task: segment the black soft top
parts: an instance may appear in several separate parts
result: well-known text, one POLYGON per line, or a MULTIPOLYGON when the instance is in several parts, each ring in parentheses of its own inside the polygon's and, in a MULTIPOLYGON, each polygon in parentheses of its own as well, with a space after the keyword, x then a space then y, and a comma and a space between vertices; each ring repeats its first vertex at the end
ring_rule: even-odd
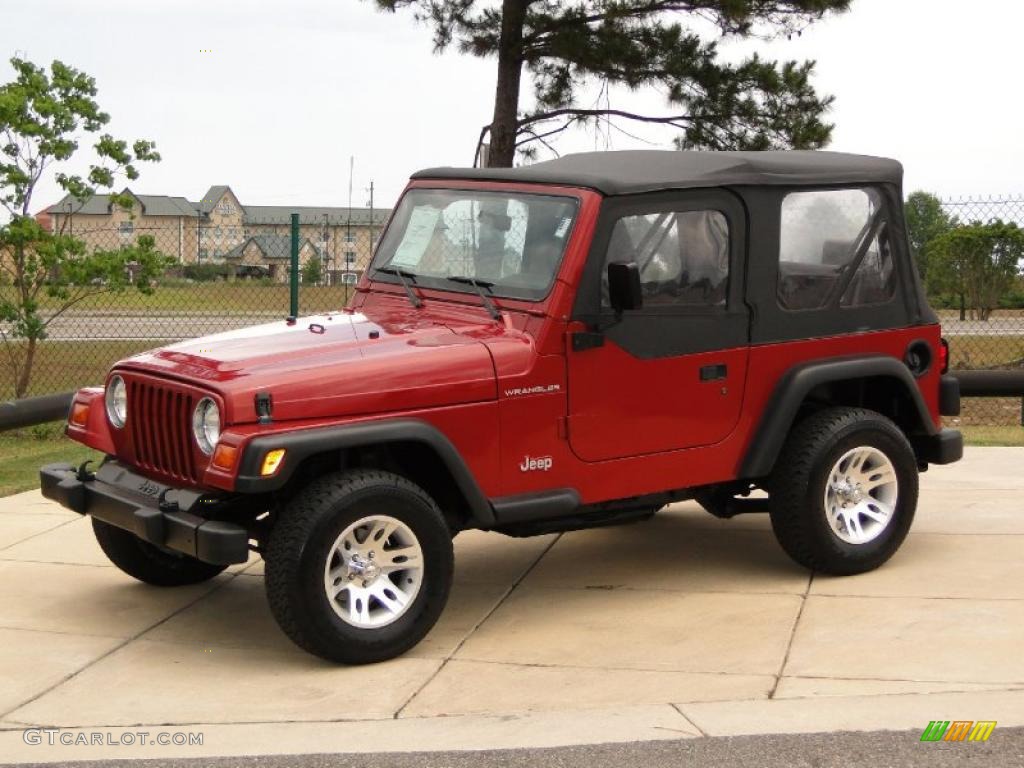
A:
POLYGON ((458 179, 552 184, 591 188, 607 195, 618 195, 670 189, 738 185, 813 185, 877 182, 901 184, 902 166, 898 161, 879 157, 833 152, 800 150, 784 151, 686 151, 628 150, 571 154, 553 160, 516 168, 433 168, 415 172, 412 179, 458 179))

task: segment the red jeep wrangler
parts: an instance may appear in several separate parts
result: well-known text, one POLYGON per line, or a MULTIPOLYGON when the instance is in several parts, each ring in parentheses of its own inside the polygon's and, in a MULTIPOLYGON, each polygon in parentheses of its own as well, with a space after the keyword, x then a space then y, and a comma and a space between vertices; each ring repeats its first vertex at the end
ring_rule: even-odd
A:
POLYGON ((945 373, 947 352, 908 251, 901 201, 901 165, 888 159, 819 152, 641 152, 586 153, 517 169, 433 169, 414 174, 349 307, 327 315, 282 321, 169 346, 121 361, 110 372, 105 387, 78 391, 68 418, 67 435, 108 455, 98 470, 53 464, 40 470, 43 494, 92 519, 98 542, 116 566, 141 581, 164 586, 202 582, 257 550, 265 559, 268 602, 281 627, 300 647, 328 659, 356 663, 392 658, 417 644, 445 606, 453 573, 453 535, 475 527, 519 536, 636 521, 677 500, 695 499, 716 516, 767 510, 781 546, 803 567, 849 575, 878 567, 901 546, 916 510, 919 471, 961 458, 961 435, 940 425, 960 408, 957 381, 945 373))

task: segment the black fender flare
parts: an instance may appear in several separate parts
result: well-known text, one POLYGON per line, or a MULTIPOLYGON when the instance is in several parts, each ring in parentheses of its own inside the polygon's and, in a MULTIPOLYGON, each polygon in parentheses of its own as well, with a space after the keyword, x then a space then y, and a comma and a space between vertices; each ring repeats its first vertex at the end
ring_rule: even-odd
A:
POLYGON ((899 382, 916 408, 918 418, 928 436, 935 434, 937 430, 911 371, 898 358, 879 355, 836 358, 799 364, 789 369, 777 383, 740 464, 738 475, 739 479, 754 479, 770 474, 802 404, 809 393, 817 386, 829 383, 867 378, 891 378, 899 382))
POLYGON ((309 428, 255 437, 245 446, 234 488, 238 493, 263 493, 278 490, 286 484, 305 459, 318 454, 340 449, 400 442, 420 442, 434 450, 452 475, 458 488, 466 500, 474 520, 482 527, 491 527, 495 521, 494 511, 459 452, 447 437, 434 426, 418 419, 387 419, 352 424, 309 428), (271 477, 260 477, 260 466, 267 451, 281 448, 286 450, 285 458, 277 472, 271 477))

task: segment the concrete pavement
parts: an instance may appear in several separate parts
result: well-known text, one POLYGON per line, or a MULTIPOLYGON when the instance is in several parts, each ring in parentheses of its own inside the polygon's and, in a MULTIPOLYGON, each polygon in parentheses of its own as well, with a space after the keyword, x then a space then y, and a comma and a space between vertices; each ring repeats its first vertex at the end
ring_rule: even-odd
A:
POLYGON ((274 625, 264 600, 261 562, 233 568, 207 585, 163 591, 136 583, 106 563, 84 521, 31 493, 0 500, 0 759, 24 762, 347 752, 366 753, 540 747, 744 735, 924 728, 929 720, 997 720, 1000 728, 1024 724, 1024 472, 1024 449, 973 448, 962 463, 924 474, 918 518, 901 552, 878 572, 843 579, 812 576, 791 563, 775 544, 765 515, 716 520, 692 504, 678 505, 641 524, 522 540, 471 532, 456 538, 456 584, 442 621, 421 645, 401 659, 365 668, 334 667, 296 650, 274 625), (117 742, 74 746, 25 744, 23 729, 32 726, 56 727, 117 742), (126 732, 202 732, 203 745, 120 744, 126 732))

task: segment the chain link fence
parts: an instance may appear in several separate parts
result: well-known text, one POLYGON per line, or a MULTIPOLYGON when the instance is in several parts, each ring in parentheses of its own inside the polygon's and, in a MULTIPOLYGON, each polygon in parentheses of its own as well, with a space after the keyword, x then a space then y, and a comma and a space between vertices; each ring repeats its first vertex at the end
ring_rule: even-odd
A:
MULTIPOLYGON (((45 327, 45 336, 31 351, 29 342, 18 335, 10 322, 0 322, 0 401, 15 398, 19 374, 32 354, 31 377, 21 396, 43 395, 101 383, 111 364, 123 357, 177 341, 285 318, 290 310, 291 247, 290 222, 249 227, 197 226, 194 221, 152 222, 78 222, 63 231, 84 242, 88 251, 114 251, 150 235, 158 251, 167 256, 173 265, 156 278, 154 290, 149 294, 138 291, 131 265, 128 270, 129 286, 115 292, 99 281, 89 285, 69 287, 71 301, 39 292, 38 314, 45 327)), ((377 211, 375 223, 348 224, 342 217, 304 216, 300 218, 299 259, 299 310, 302 315, 344 308, 368 262, 388 211, 377 211)), ((0 253, 0 301, 16 299, 10 254, 0 253)))
MULTIPOLYGON (((32 374, 23 396, 44 395, 102 382, 109 365, 123 357, 176 341, 284 318, 289 313, 291 237, 288 215, 238 226, 216 220, 216 210, 209 220, 153 217, 75 216, 58 224, 92 250, 116 250, 147 234, 175 264, 158 279, 154 292, 147 295, 130 286, 121 291, 111 291, 101 284, 87 286, 74 304, 42 294, 37 301, 46 332, 33 351, 32 374)), ((300 209, 299 256, 299 313, 327 312, 344 307, 368 263, 388 211, 354 217, 332 210, 323 213, 300 209)), ((1024 284, 1019 281, 987 320, 976 319, 968 306, 963 316, 951 297, 933 296, 931 300, 942 320, 954 369, 1017 370, 1024 368, 1024 284)), ((1024 225, 1024 197, 951 199, 943 201, 944 210, 957 223, 1001 221, 1024 225)), ((966 425, 1013 425, 1022 423, 1022 401, 1018 398, 966 398, 960 423, 966 425)), ((29 343, 13 334, 11 324, 0 322, 0 401, 15 397, 18 370, 24 365, 29 343)), ((8 268, 0 270, 0 298, 11 298, 14 290, 8 268)))
MULTIPOLYGON (((955 369, 982 370, 1024 370, 1024 280, 1019 273, 1016 282, 1004 294, 990 316, 982 321, 973 307, 965 306, 961 309, 957 296, 933 296, 929 299, 942 320, 943 334, 950 344, 950 368, 955 369)), ((1024 228, 1024 196, 950 198, 942 201, 943 209, 953 225, 1012 223, 1024 228)), ((1020 398, 964 398, 960 423, 964 425, 1024 425, 1024 401, 1020 398)))

